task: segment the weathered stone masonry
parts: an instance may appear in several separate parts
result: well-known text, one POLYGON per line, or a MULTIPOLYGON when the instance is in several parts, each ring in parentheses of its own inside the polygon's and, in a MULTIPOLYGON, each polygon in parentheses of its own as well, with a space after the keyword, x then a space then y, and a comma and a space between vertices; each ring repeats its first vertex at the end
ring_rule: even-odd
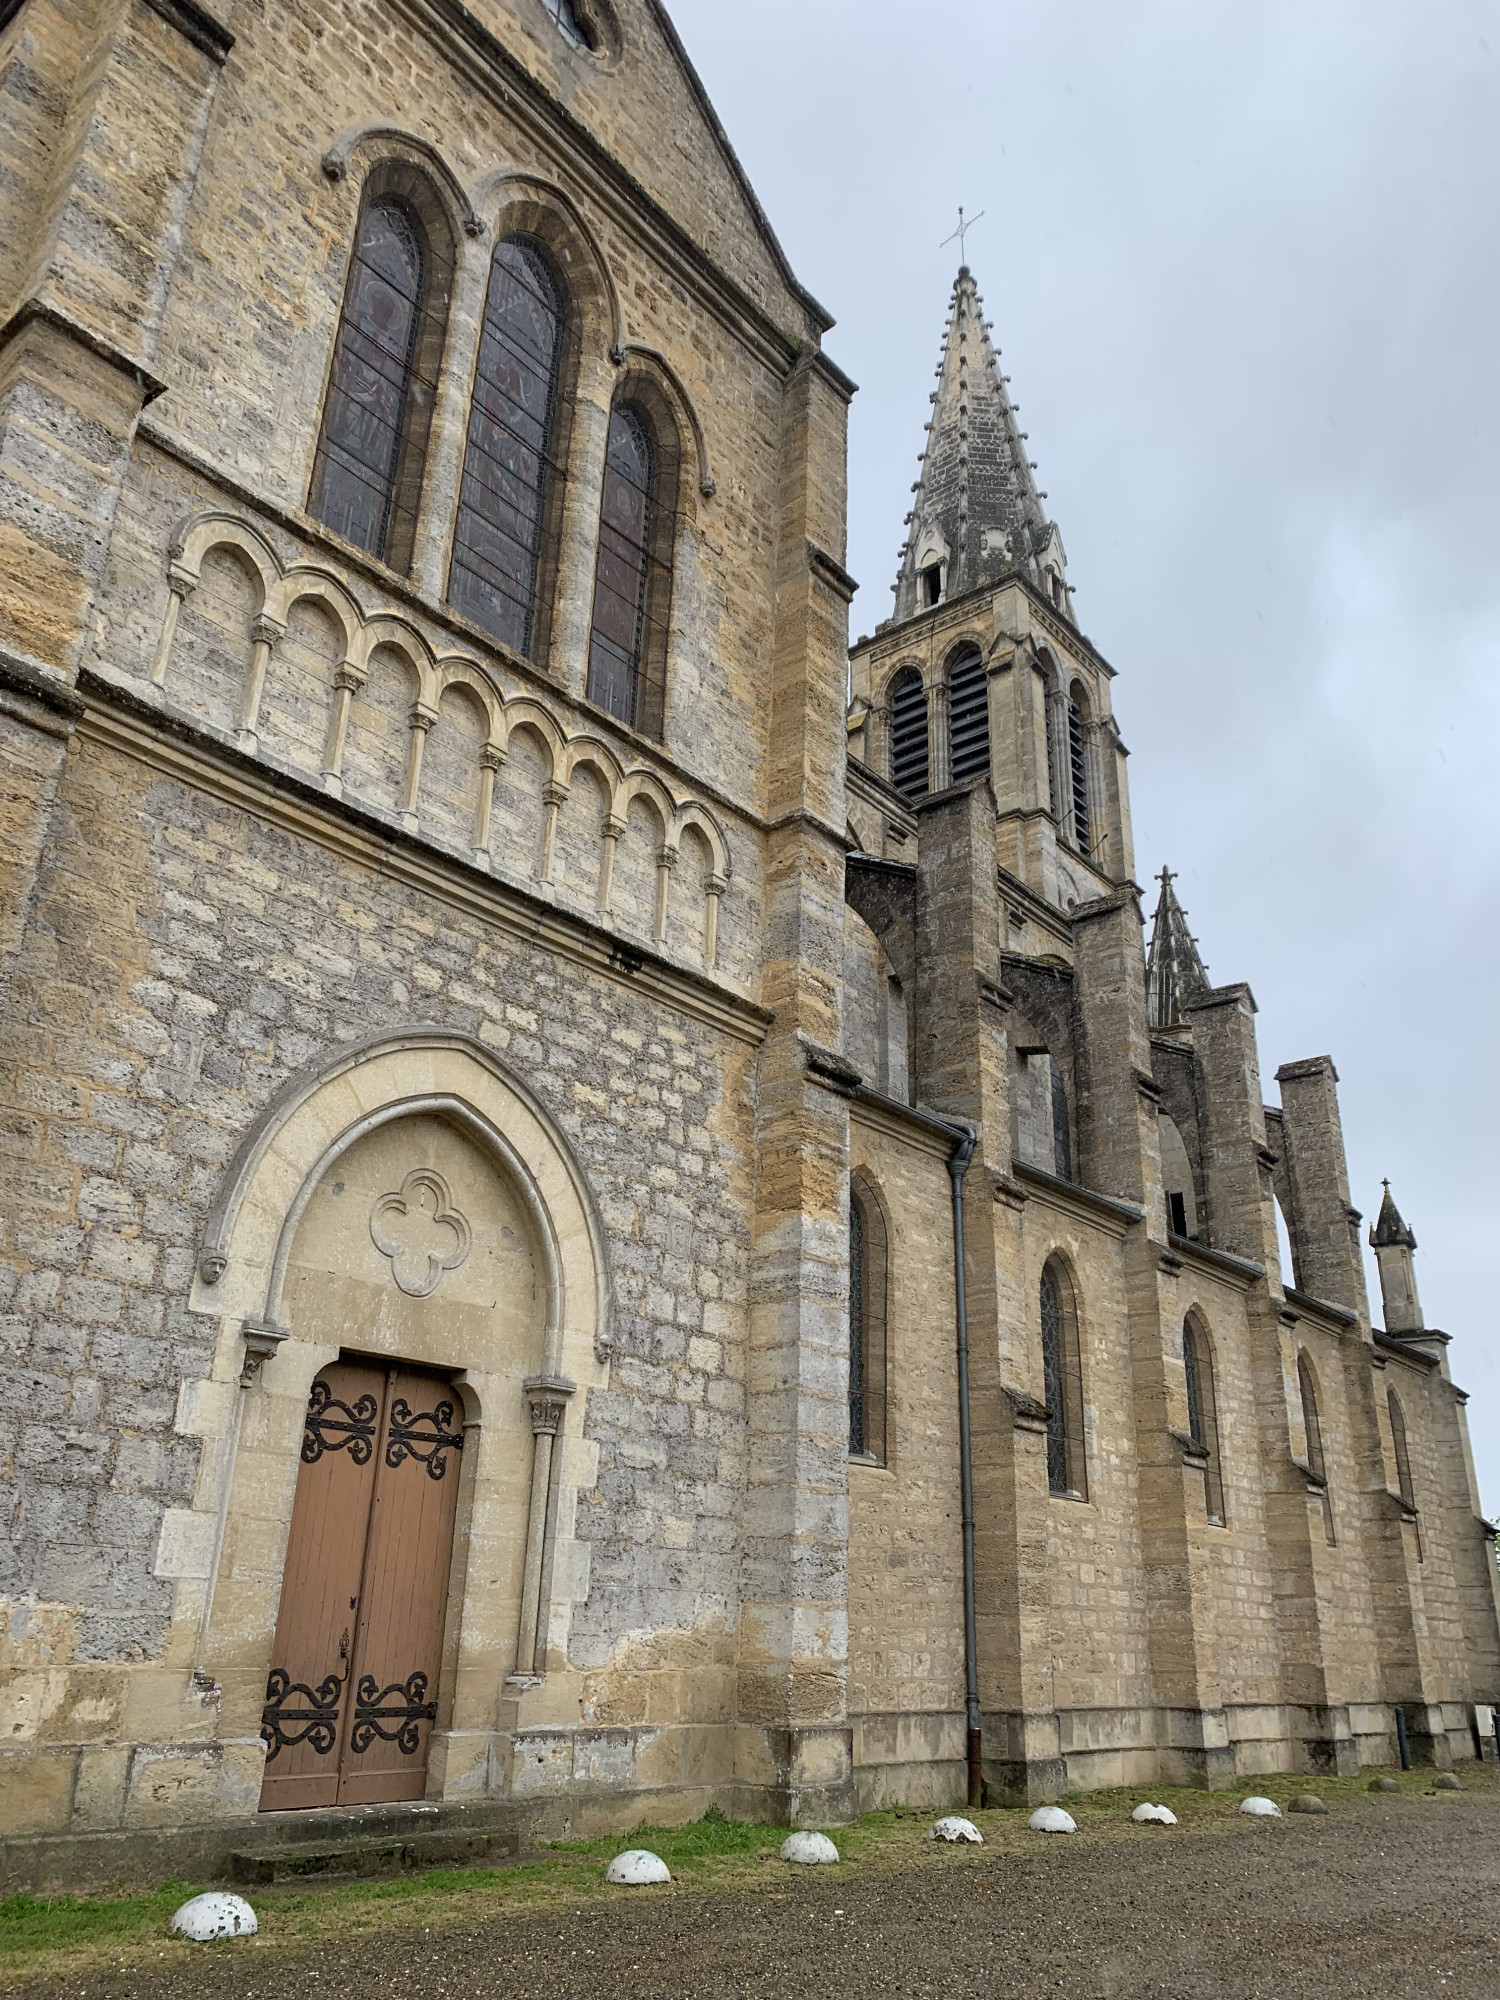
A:
MULTIPOLYGON (((1474 1754, 1475 1703, 1500 1699, 1495 1574, 1443 1335, 1422 1325, 1409 1231, 1388 1199, 1376 1229, 1387 1328, 1371 1327, 1329 1059, 1283 1066, 1278 1108, 1263 1105, 1249 987, 1210 989, 1167 878, 1147 967, 1112 669, 1082 632, 970 274, 960 272, 893 618, 848 652, 844 420, 853 387, 821 349, 829 319, 793 276, 657 0, 527 0, 207 6, 199 0, 0 0, 0 1462, 8 1531, 0 1550, 0 1877, 45 1886, 223 1868, 231 1852, 338 1833, 346 1808, 263 1812, 262 1777, 326 1696, 271 1697, 317 1384, 333 1366, 415 1370, 451 1398, 454 1542, 413 1714, 427 1830, 462 1855, 560 1828, 702 1812, 831 1824, 873 1804, 963 1796, 965 1667, 949 1152, 972 1125, 966 1227, 983 1780, 993 1797, 1391 1759, 1398 1704, 1415 1754, 1442 1764, 1474 1754), (555 275, 568 330, 529 651, 519 653, 446 602, 492 257, 520 235, 555 275), (312 507, 352 253, 377 189, 404 188, 451 250, 398 562, 344 540, 312 507), (640 725, 592 678, 607 447, 620 408, 650 415, 664 697, 640 725), (415 1279, 373 1222, 438 1187, 440 1258, 415 1279), (1278 1201, 1297 1269, 1279 1269, 1278 1201)), ((355 1704, 355 1617, 328 1666, 345 1731, 355 1704)), ((374 1801, 380 1829, 412 1833, 412 1789, 374 1801)), ((355 1753, 333 1730, 303 1754, 343 1773, 355 1753)))

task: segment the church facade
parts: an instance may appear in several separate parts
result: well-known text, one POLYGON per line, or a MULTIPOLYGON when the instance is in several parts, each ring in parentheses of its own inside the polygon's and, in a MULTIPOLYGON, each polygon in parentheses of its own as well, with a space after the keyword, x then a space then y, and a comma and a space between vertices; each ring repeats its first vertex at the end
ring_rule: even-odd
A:
POLYGON ((833 1825, 877 1804, 1034 1799, 1107 1783, 1224 1783, 1243 1773, 1473 1758, 1500 1681, 1495 1567, 1443 1334, 1422 1324, 1410 1232, 1387 1195, 1374 1231, 1386 1325, 1371 1326, 1329 1058, 1286 1063, 1264 1104, 1248 986, 1211 987, 1165 871, 1147 952, 1109 665, 1082 633, 971 273, 958 276, 892 619, 848 650, 844 376, 658 0, 234 0, 2 0, 0 125, 0 1322, 4 1328, 0 1882, 35 1887, 210 1869, 363 1828, 421 1855, 479 1856, 541 1833, 701 1814, 833 1825))

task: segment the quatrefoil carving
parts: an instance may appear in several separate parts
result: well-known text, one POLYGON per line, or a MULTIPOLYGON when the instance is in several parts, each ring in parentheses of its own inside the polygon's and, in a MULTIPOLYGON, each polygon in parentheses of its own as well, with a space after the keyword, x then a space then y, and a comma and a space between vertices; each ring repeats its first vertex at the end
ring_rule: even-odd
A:
POLYGON ((458 1268, 468 1256, 473 1238, 469 1222, 453 1204, 448 1184, 437 1172, 424 1168, 408 1173, 398 1190, 384 1194, 375 1203, 370 1222, 371 1238, 377 1250, 391 1261, 393 1279, 403 1294, 422 1299, 434 1293, 445 1272, 458 1268))

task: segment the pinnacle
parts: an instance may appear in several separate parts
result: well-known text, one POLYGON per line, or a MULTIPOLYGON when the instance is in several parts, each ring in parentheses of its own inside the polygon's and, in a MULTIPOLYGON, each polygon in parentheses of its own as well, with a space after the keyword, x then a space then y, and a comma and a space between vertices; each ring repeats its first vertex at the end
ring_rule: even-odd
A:
POLYGON ((1398 1211, 1391 1194, 1389 1181, 1382 1181, 1384 1193, 1376 1223, 1370 1234, 1371 1248, 1403 1247, 1414 1251, 1417 1246, 1415 1236, 1398 1211))
POLYGON ((1208 990, 1208 978, 1195 939, 1188 929, 1186 916, 1172 886, 1175 876, 1164 866, 1159 878, 1161 891, 1153 923, 1147 963, 1148 1021, 1152 1028, 1167 1028, 1182 1024, 1184 1003, 1208 990))

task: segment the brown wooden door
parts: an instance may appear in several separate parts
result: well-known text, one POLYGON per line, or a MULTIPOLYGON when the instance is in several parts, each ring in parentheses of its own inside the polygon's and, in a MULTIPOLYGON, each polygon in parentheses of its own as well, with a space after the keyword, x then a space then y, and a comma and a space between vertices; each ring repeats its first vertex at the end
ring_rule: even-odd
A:
POLYGON ((411 1368, 343 1358, 321 1371, 310 1394, 281 1600, 261 1733, 268 1746, 260 1809, 276 1810, 421 1798, 424 1794, 429 1740, 434 1715, 463 1438, 457 1395, 444 1378, 411 1368))

